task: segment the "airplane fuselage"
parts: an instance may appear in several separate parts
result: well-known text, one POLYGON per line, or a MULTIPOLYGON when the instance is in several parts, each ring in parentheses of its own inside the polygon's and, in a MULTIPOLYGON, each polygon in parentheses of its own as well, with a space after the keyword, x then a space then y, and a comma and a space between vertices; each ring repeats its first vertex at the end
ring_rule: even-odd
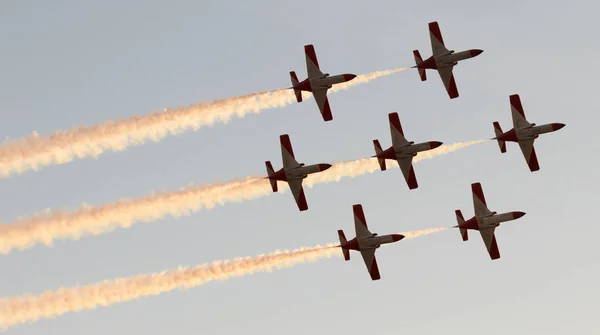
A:
POLYGON ((302 164, 299 166, 294 168, 286 169, 281 169, 274 173, 269 176, 269 179, 282 181, 286 181, 298 179, 303 179, 307 177, 307 175, 324 171, 330 168, 332 166, 329 164, 322 164, 306 165, 302 164))
POLYGON ((439 69, 459 64, 457 62, 467 59, 475 57, 482 53, 482 50, 476 49, 472 49, 470 50, 463 51, 456 53, 452 50, 445 54, 437 55, 432 56, 417 65, 417 68, 426 69, 439 69))
POLYGON ((475 216, 468 220, 458 226, 460 228, 466 229, 477 230, 488 228, 497 227, 503 222, 515 220, 523 216, 526 213, 516 211, 514 212, 509 212, 500 214, 496 214, 496 212, 492 212, 492 214, 485 216, 475 216))
POLYGON ((537 139, 539 135, 556 131, 564 127, 564 124, 558 123, 554 123, 537 126, 533 123, 530 126, 521 128, 514 129, 514 128, 508 131, 497 137, 498 140, 504 141, 517 142, 525 140, 537 139))
POLYGON ((372 236, 360 238, 354 238, 341 245, 342 248, 354 250, 358 251, 362 250, 373 249, 379 248, 382 244, 386 244, 393 243, 399 241, 405 237, 399 234, 393 234, 377 236, 377 234, 373 234, 372 236))
POLYGON ((412 157, 416 156, 418 152, 427 151, 438 147, 443 143, 436 141, 432 141, 415 144, 412 141, 403 146, 393 146, 384 151, 378 156, 382 158, 390 159, 394 159, 394 160, 408 157, 412 157))
POLYGON ((296 85, 292 87, 298 90, 311 92, 314 90, 325 89, 330 89, 333 85, 343 83, 353 79, 357 76, 353 74, 342 74, 333 76, 329 76, 327 73, 322 76, 318 77, 308 78, 296 85))

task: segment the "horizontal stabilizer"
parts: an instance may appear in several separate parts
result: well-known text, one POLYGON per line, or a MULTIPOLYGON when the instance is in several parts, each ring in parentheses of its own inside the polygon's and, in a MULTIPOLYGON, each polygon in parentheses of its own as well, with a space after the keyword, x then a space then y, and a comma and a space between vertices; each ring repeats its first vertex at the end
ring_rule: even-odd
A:
POLYGON ((377 139, 376 138, 373 142, 376 155, 381 171, 385 171, 386 169, 386 165, 385 158, 381 157, 380 156, 381 153, 383 153, 382 147, 377 139))
MULTIPOLYGON (((347 240, 343 231, 344 230, 338 230, 338 235, 340 242, 340 246, 345 244, 347 241, 347 240)), ((345 248, 342 247, 342 251, 345 259, 346 261, 350 260, 350 256, 349 249, 345 248)))
MULTIPOLYGON (((455 212, 458 225, 460 225, 464 223, 465 221, 461 211, 460 210, 456 210, 455 212)), ((468 233, 467 229, 461 228, 459 226, 459 228, 463 242, 468 240, 468 233)))
POLYGON ((296 88, 299 84, 299 81, 297 76, 295 72, 291 70, 290 74, 292 85, 297 101, 298 102, 302 102, 302 97, 301 90, 300 90, 296 88))
POLYGON ((427 80, 426 71, 426 70, 422 68, 418 68, 418 67, 423 61, 423 60, 418 50, 413 50, 413 53, 416 65, 417 68, 422 82, 427 80))
POLYGON ((494 122, 493 124, 496 137, 501 153, 505 153, 506 151, 506 142, 498 139, 497 138, 503 134, 502 128, 500 126, 499 122, 494 122))
POLYGON ((272 165, 270 161, 267 161, 265 162, 269 180, 271 185, 273 192, 277 192, 278 190, 277 181, 273 179, 269 178, 274 174, 274 170, 272 165))

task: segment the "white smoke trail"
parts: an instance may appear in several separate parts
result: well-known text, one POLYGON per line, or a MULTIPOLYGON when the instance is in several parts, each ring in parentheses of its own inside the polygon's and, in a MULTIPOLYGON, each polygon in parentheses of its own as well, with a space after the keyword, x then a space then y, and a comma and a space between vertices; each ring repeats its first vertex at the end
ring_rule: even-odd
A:
MULTIPOLYGON (((144 297, 157 295, 178 289, 187 289, 205 284, 212 281, 222 281, 234 277, 238 277, 260 272, 269 272, 275 269, 289 268, 299 264, 314 262, 318 260, 341 255, 339 244, 329 243, 324 246, 306 247, 293 250, 276 251, 270 254, 236 259, 228 261, 216 261, 211 264, 205 264, 189 268, 180 268, 173 270, 103 281, 99 283, 79 287, 61 288, 55 291, 47 291, 38 295, 28 294, 11 298, 0 299, 0 329, 5 329, 9 327, 29 322, 34 322, 44 318, 52 318, 70 312, 96 308, 100 306, 105 307, 118 303, 134 300, 144 297)), ((421 231, 402 233, 408 239, 444 230, 447 228, 435 228, 421 231)))
MULTIPOLYGON (((96 207, 85 206, 73 211, 57 211, 45 213, 28 218, 19 219, 9 224, 0 225, 0 253, 6 254, 15 249, 26 249, 40 243, 50 246, 55 239, 77 239, 86 235, 96 235, 108 232, 118 228, 128 228, 134 223, 158 220, 168 215, 178 217, 204 209, 209 209, 230 202, 238 202, 263 197, 272 193, 268 180, 258 177, 249 177, 245 179, 206 186, 194 186, 177 191, 160 193, 134 199, 126 199, 96 207)), ((354 160, 336 163, 329 169, 317 174, 309 175, 304 184, 312 188, 315 184, 341 181, 342 177, 353 177, 372 172, 379 169, 376 158, 354 160)), ((482 140, 442 146, 432 150, 420 153, 413 159, 414 163, 452 152, 482 142, 482 140)), ((282 184, 281 193, 287 189, 287 184, 282 184)), ((396 164, 390 164, 390 168, 399 166, 396 164)))
MULTIPOLYGON (((176 109, 168 109, 143 116, 137 116, 122 120, 111 121, 91 126, 83 126, 41 137, 35 131, 31 136, 3 142, 0 146, 0 178, 32 170, 37 170, 46 165, 67 163, 75 158, 96 157, 107 150, 122 151, 131 146, 141 145, 147 141, 159 141, 167 136, 179 134, 189 130, 197 130, 204 126, 209 126, 218 122, 226 123, 234 116, 241 118, 250 113, 258 114, 261 110, 285 106, 296 102, 294 92, 288 89, 281 89, 212 101, 176 109)), ((404 70, 404 68, 393 69, 358 76, 352 80, 332 87, 329 92, 335 92, 404 70)), ((309 98, 312 94, 303 92, 303 98, 309 98)))

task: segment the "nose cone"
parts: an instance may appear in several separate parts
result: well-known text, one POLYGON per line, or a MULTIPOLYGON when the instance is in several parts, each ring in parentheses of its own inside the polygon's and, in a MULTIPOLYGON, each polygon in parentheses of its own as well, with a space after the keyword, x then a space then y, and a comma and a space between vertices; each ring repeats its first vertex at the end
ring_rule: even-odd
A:
POLYGON ((473 49, 471 50, 470 51, 471 57, 475 57, 479 55, 484 51, 480 49, 473 49))
POLYGON ((513 217, 514 219, 518 219, 522 217, 527 213, 524 212, 513 212, 513 217))
POLYGON ((318 164, 319 169, 320 171, 324 171, 330 168, 331 168, 332 165, 330 164, 318 164))
POLYGON ((429 142, 430 146, 430 149, 434 149, 442 145, 444 143, 437 141, 433 141, 429 142))
POLYGON ((566 126, 564 125, 566 124, 559 123, 553 123, 552 125, 553 131, 556 131, 561 129, 566 126))
POLYGON ((344 75, 344 80, 347 81, 349 81, 357 77, 356 76, 355 74, 344 74, 343 77, 344 75))
POLYGON ((391 235, 394 242, 396 242, 401 240, 406 236, 399 234, 393 234, 391 235))

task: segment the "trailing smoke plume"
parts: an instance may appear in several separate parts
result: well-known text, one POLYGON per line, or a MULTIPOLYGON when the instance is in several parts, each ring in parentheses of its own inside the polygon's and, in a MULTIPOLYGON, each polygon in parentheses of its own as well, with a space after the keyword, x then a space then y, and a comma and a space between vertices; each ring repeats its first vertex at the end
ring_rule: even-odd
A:
MULTIPOLYGON (((154 221, 169 215, 175 217, 186 215, 204 209, 208 209, 231 202, 238 202, 263 197, 272 193, 268 180, 258 177, 249 177, 244 179, 206 186, 195 186, 176 191, 160 193, 134 199, 126 199, 96 207, 85 206, 73 211, 54 211, 27 218, 17 220, 9 224, 0 225, 0 253, 8 254, 12 249, 26 249, 38 243, 49 245, 56 239, 78 239, 82 236, 102 234, 118 228, 129 228, 133 223, 154 221)), ((335 163, 330 169, 316 174, 309 175, 305 181, 306 186, 311 187, 318 183, 336 182, 345 177, 353 177, 379 170, 376 158, 364 158, 356 160, 335 163)), ((474 141, 442 146, 435 149, 420 153, 413 159, 413 163, 440 156, 484 141, 474 141)), ((287 184, 281 183, 281 193, 287 189, 287 184)), ((399 167, 394 161, 390 168, 399 167)))
MULTIPOLYGON (((159 141, 167 136, 179 134, 189 130, 197 130, 204 126, 209 126, 219 122, 226 123, 234 116, 241 118, 250 113, 258 114, 262 110, 286 106, 296 101, 293 91, 288 89, 279 89, 230 98, 222 99, 175 109, 168 109, 143 116, 137 116, 122 120, 111 121, 91 126, 84 126, 57 132, 49 136, 39 136, 36 131, 29 137, 5 141, 0 147, 0 178, 31 170, 37 170, 46 165, 67 163, 75 158, 96 157, 105 151, 122 151, 129 147, 143 144, 149 140, 159 141)), ((329 92, 335 92, 388 75, 404 70, 404 68, 390 70, 361 75, 350 81, 333 86, 329 92)), ((312 94, 303 92, 303 98, 309 98, 312 94)))
MULTIPOLYGON (((55 291, 47 291, 39 295, 26 295, 0 300, 0 330, 20 324, 37 321, 43 318, 52 318, 66 313, 95 308, 101 306, 106 307, 114 304, 138 299, 142 297, 152 296, 178 289, 187 289, 213 281, 220 281, 260 272, 269 272, 275 269, 289 268, 299 264, 314 262, 318 260, 342 255, 337 244, 330 243, 325 245, 291 250, 277 251, 269 254, 236 259, 228 261, 219 261, 188 268, 181 267, 174 270, 160 272, 110 280, 84 286, 67 288, 61 288, 55 291)), ((402 233, 408 239, 440 231, 447 228, 435 228, 421 231, 402 233)))

